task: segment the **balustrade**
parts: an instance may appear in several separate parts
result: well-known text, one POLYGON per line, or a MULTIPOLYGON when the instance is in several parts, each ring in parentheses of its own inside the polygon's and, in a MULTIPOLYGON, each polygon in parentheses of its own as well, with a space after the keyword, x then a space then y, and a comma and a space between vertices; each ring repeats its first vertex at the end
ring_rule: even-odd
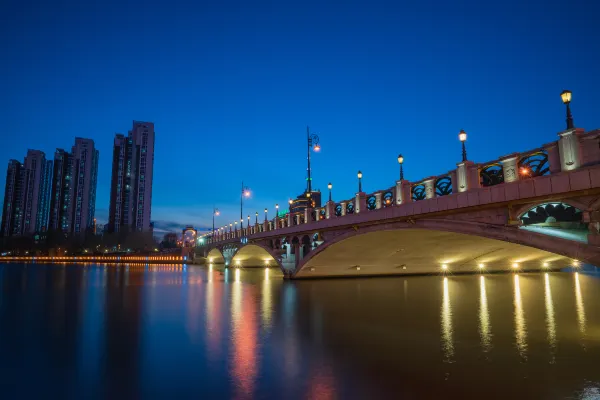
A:
MULTIPOLYGON (((582 166, 588 166, 600 163, 600 148, 597 144, 600 140, 600 130, 585 133, 582 129, 572 129, 559 133, 559 140, 545 145, 540 148, 521 153, 513 153, 492 161, 477 164, 470 161, 462 161, 456 165, 456 169, 442 175, 427 178, 419 181, 411 182, 403 179, 396 182, 394 187, 369 194, 358 192, 354 198, 337 202, 329 201, 322 207, 308 208, 303 212, 289 213, 282 217, 277 216, 272 220, 239 230, 239 236, 248 236, 277 229, 289 228, 304 224, 318 223, 322 220, 344 217, 348 215, 379 210, 383 208, 400 206, 406 203, 453 195, 475 189, 504 184, 510 184, 522 180, 576 169, 582 166), (583 148, 584 144, 590 148, 583 148)), ((223 232, 210 239, 210 243, 238 237, 238 230, 223 232)))

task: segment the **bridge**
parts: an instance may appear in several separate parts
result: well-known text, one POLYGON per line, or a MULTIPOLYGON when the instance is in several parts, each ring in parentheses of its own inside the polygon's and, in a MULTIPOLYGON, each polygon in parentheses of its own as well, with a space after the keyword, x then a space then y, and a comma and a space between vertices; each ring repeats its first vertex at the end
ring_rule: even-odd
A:
POLYGON ((412 182, 400 178, 393 186, 371 193, 358 192, 352 199, 334 201, 330 198, 323 207, 307 209, 300 213, 289 213, 242 228, 221 228, 205 238, 204 245, 198 249, 209 263, 238 267, 279 266, 287 278, 457 273, 555 269, 587 263, 600 266, 600 129, 586 132, 579 127, 558 133, 557 140, 527 152, 510 154, 489 162, 477 163, 465 159, 449 172, 412 182))

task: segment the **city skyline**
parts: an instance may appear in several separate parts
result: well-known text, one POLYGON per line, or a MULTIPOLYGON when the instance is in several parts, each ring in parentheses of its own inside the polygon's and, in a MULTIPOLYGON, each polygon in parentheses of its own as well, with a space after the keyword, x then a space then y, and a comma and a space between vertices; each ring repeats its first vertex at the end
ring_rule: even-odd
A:
POLYGON ((7 81, 1 104, 7 115, 3 129, 12 139, 0 152, 1 163, 32 147, 53 154, 53 144, 79 135, 92 138, 104 156, 100 158, 96 210, 99 223, 108 222, 112 136, 131 120, 154 121, 162 139, 156 150, 152 219, 159 229, 174 230, 186 224, 207 228, 211 226, 213 204, 222 212, 214 223, 219 227, 239 219, 239 185, 243 180, 253 191, 244 204, 244 215, 285 204, 304 189, 306 173, 305 126, 320 135, 322 151, 312 158, 314 188, 326 193, 328 181, 333 183, 333 199, 349 199, 356 191, 356 171, 362 170, 364 191, 391 186, 397 178, 397 154, 404 154, 406 179, 415 180, 453 169, 461 159, 458 131, 467 130, 469 158, 475 162, 492 160, 515 149, 525 150, 556 139, 556 133, 564 129, 564 108, 559 95, 563 89, 572 89, 574 124, 587 130, 598 128, 596 93, 600 90, 600 78, 595 72, 598 55, 592 50, 599 40, 592 17, 597 6, 577 2, 566 11, 560 4, 546 3, 543 13, 518 1, 492 5, 466 2, 460 5, 373 5, 366 9, 357 5, 307 4, 294 8, 284 5, 195 5, 182 11, 166 11, 159 5, 146 5, 143 13, 148 24, 134 29, 127 21, 137 5, 108 6, 100 10, 90 6, 25 11, 18 3, 7 10, 9 22, 0 29, 15 33, 6 36, 9 62, 0 67, 7 81), (561 29, 566 19, 578 22, 561 29))

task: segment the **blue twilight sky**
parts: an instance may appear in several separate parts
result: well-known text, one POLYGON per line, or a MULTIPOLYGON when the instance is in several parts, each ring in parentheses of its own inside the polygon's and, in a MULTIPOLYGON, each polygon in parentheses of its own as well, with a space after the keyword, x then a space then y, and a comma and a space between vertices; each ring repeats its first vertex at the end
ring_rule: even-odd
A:
POLYGON ((589 129, 600 128, 600 38, 598 1, 370 1, 145 1, 41 1, 5 0, 0 7, 0 50, 0 128, 2 132, 0 190, 4 193, 4 167, 10 158, 23 159, 28 148, 41 149, 51 158, 56 147, 70 148, 76 135, 94 139, 100 152, 97 211, 100 222, 107 219, 113 138, 115 132, 127 133, 133 119, 154 121, 157 129, 152 217, 162 228, 187 223, 209 227, 213 203, 222 210, 217 226, 239 219, 239 192, 242 179, 254 192, 245 206, 244 215, 285 203, 304 189, 306 168, 305 125, 321 136, 322 152, 313 157, 313 186, 326 192, 327 181, 333 182, 334 199, 349 198, 357 191, 356 171, 363 170, 363 189, 368 192, 392 186, 398 177, 397 154, 404 154, 406 179, 415 180, 453 170, 461 155, 457 134, 461 128, 468 132, 468 157, 477 162, 492 160, 504 154, 531 149, 556 139, 556 133, 565 128, 564 107, 558 94, 565 88, 572 90, 575 125, 589 129))

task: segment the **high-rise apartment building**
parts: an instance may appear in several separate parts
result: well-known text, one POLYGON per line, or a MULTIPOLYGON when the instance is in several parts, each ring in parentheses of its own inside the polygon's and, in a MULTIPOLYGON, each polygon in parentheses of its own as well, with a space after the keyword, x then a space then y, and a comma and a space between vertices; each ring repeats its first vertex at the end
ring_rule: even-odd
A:
POLYGON ((76 138, 75 143, 70 153, 62 149, 57 149, 55 153, 53 174, 52 179, 53 188, 50 202, 49 223, 50 229, 59 230, 66 233, 83 233, 89 229, 93 229, 94 223, 99 152, 95 148, 94 141, 90 139, 76 138))
POLYGON ((5 191, 2 218, 2 224, 0 227, 0 236, 3 237, 11 236, 15 227, 19 221, 19 201, 22 176, 22 163, 14 159, 9 161, 6 177, 5 191))
POLYGON ((151 210, 154 152, 154 143, 155 139, 154 124, 150 122, 133 121, 133 126, 127 137, 121 134, 117 134, 114 141, 109 220, 105 230, 109 232, 134 231, 141 232, 148 232, 152 230, 151 219, 151 210))
POLYGON ((2 222, 0 233, 3 236, 18 236, 47 230, 48 214, 49 210, 48 199, 51 188, 51 183, 48 170, 52 170, 52 161, 47 161, 44 152, 37 150, 28 150, 23 164, 15 160, 10 160, 8 166, 2 222))

